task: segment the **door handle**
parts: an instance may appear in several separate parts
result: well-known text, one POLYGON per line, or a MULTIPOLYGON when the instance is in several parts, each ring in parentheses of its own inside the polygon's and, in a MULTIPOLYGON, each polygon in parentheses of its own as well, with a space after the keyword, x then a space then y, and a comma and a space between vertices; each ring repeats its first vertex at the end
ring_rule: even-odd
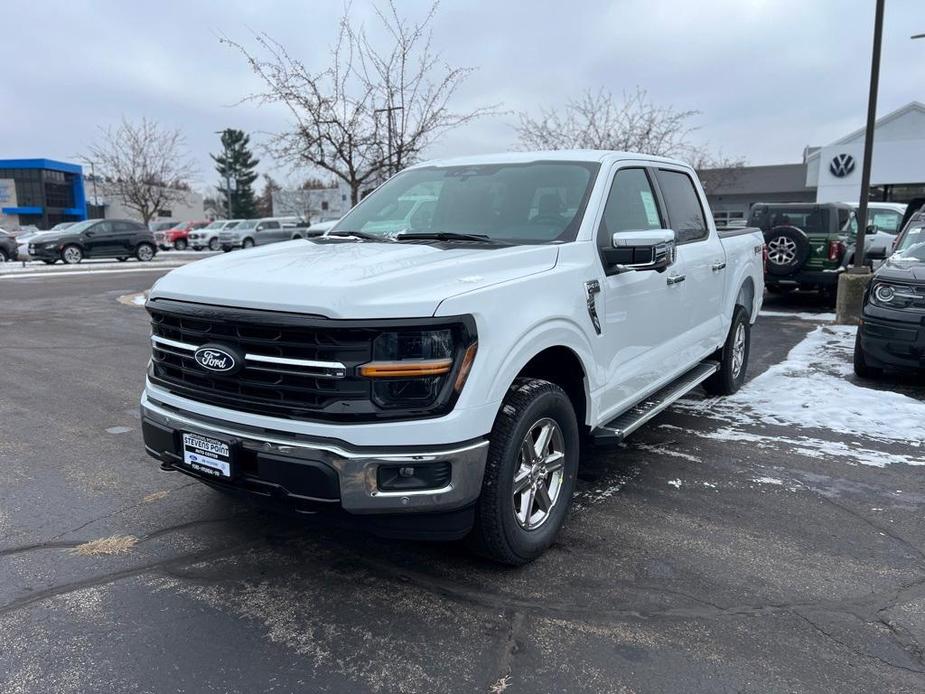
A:
POLYGON ((669 286, 681 283, 686 280, 686 275, 673 275, 668 277, 667 278, 667 283, 669 286))
POLYGON ((718 272, 726 268, 726 262, 724 261, 717 261, 712 265, 712 269, 714 272, 718 272))

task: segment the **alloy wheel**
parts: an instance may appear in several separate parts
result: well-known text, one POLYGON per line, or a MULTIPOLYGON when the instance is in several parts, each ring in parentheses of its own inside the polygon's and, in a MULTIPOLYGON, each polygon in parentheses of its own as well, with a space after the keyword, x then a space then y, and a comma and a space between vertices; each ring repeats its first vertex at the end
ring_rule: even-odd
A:
POLYGON ((70 246, 64 250, 63 255, 64 261, 69 264, 78 264, 82 259, 82 253, 78 247, 70 246))
POLYGON ((138 248, 137 255, 139 260, 145 262, 150 261, 153 257, 153 252, 150 246, 144 244, 138 248))
POLYGON ((786 236, 780 236, 771 240, 768 244, 768 257, 769 261, 777 265, 788 265, 794 262, 796 258, 797 245, 794 240, 786 236))
POLYGON ((746 331, 744 323, 739 323, 736 328, 733 339, 732 352, 732 372, 733 378, 738 378, 744 365, 746 349, 746 331))
POLYGON ((565 456, 564 439, 561 429, 556 421, 550 418, 543 418, 534 424, 528 431, 520 445, 519 464, 514 476, 513 487, 513 510, 518 523, 524 530, 536 530, 550 517, 553 508, 559 500, 563 484, 565 456))

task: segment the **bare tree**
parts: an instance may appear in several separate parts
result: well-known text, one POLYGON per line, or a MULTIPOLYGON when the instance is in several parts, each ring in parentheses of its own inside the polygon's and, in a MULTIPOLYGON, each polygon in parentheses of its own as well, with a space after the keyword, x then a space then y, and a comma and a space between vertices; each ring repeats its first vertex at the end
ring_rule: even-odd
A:
POLYGON ((537 117, 521 112, 517 129, 520 146, 526 149, 596 149, 638 152, 651 155, 681 158, 691 162, 695 166, 741 166, 743 161, 713 156, 705 147, 694 143, 690 137, 697 129, 691 122, 700 112, 693 110, 678 110, 671 106, 658 105, 651 100, 645 90, 638 87, 632 93, 624 93, 620 99, 605 89, 584 92, 579 98, 570 101, 560 110, 544 108, 537 117))
POLYGON ((432 24, 439 5, 434 1, 421 21, 412 21, 400 16, 394 0, 372 5, 385 38, 385 48, 379 48, 364 28, 353 25, 348 4, 327 67, 316 71, 306 66, 267 34, 255 34, 256 51, 224 37, 222 42, 241 51, 265 88, 244 100, 284 105, 292 119, 288 130, 272 135, 266 147, 272 155, 296 168, 308 167, 332 174, 349 185, 354 205, 364 189, 374 187, 392 173, 413 162, 438 135, 493 111, 493 106, 455 113, 450 107, 450 101, 473 68, 448 66, 432 46, 432 24))
POLYGON ((143 118, 135 124, 123 117, 118 127, 102 129, 101 138, 89 147, 85 159, 93 162, 98 175, 102 176, 121 198, 124 205, 137 212, 145 224, 155 217, 159 209, 186 200, 190 187, 188 181, 198 171, 187 151, 181 131, 162 128, 157 122, 143 118))

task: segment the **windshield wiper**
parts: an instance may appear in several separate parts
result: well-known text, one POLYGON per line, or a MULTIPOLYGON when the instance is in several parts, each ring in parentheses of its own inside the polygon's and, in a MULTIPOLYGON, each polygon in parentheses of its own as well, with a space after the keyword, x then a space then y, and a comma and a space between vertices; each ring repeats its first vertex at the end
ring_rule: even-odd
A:
POLYGON ((485 243, 504 243, 483 234, 469 234, 450 232, 403 232, 392 237, 397 241, 414 240, 433 240, 456 241, 467 241, 485 243))
POLYGON ((328 232, 317 238, 331 237, 338 238, 348 238, 352 237, 364 240, 379 241, 387 241, 388 239, 382 236, 361 231, 353 231, 340 230, 328 232))

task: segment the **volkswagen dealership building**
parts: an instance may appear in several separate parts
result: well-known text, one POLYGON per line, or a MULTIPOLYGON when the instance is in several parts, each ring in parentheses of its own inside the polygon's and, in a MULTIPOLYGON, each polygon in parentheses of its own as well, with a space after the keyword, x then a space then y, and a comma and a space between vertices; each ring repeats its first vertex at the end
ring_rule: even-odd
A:
MULTIPOLYGON (((859 200, 865 129, 861 128, 825 146, 805 148, 802 163, 765 166, 748 166, 735 169, 716 169, 703 172, 704 185, 717 223, 727 223, 746 218, 751 205, 757 202, 854 202, 859 200)), ((909 202, 912 198, 925 196, 925 104, 913 102, 881 118, 876 122, 871 178, 871 201, 909 202)))

